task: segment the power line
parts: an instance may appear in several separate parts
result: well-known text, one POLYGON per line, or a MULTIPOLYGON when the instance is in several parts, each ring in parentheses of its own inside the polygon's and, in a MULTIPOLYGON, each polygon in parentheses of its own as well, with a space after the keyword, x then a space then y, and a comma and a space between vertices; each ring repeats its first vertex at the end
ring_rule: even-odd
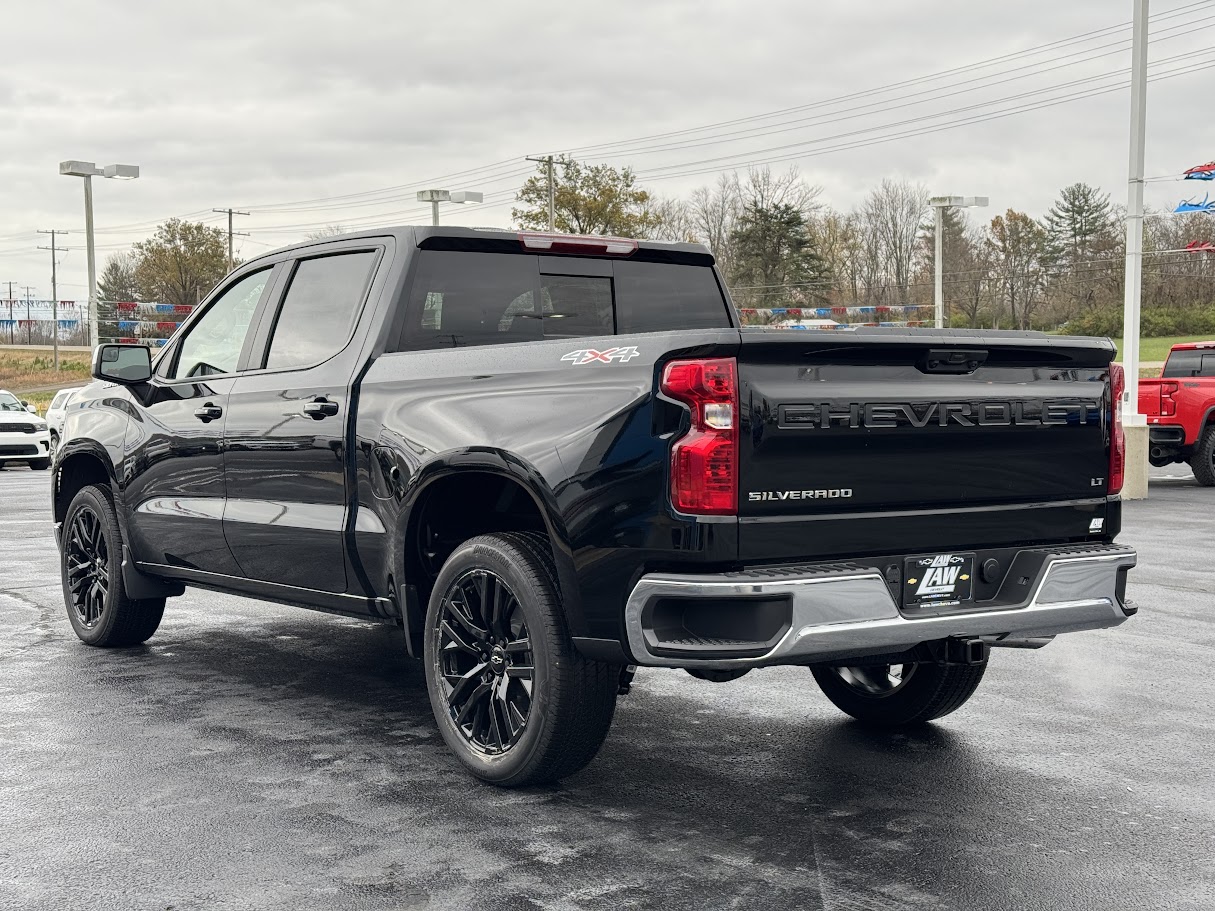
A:
MULTIPOLYGON (((568 149, 571 154, 604 149, 654 139, 705 131, 714 128, 759 120, 836 104, 911 86, 986 67, 1063 45, 1081 43, 1110 32, 1128 29, 1133 24, 1128 21, 1037 46, 927 75, 884 85, 807 104, 691 128, 568 149)), ((1150 17, 1154 21, 1174 18, 1201 7, 1209 7, 1212 0, 1202 0, 1184 5, 1150 17)))
MULTIPOLYGON (((806 151, 766 158, 756 158, 734 162, 730 165, 707 167, 696 167, 697 162, 689 162, 682 165, 669 167, 686 167, 691 169, 674 173, 662 174, 656 173, 659 169, 652 171, 639 171, 638 176, 653 181, 718 172, 730 167, 748 167, 809 158, 838 151, 844 151, 882 144, 904 138, 929 134, 1024 113, 1124 90, 1129 84, 1125 82, 1111 87, 1072 94, 1067 96, 988 115, 963 118, 956 121, 928 128, 910 130, 888 136, 844 144, 815 151, 806 151)), ((1151 77, 1148 81, 1158 81, 1211 68, 1212 64, 1179 69, 1151 77)), ((765 154, 776 149, 766 149, 743 154, 765 154)), ((798 143, 799 147, 815 143, 798 143)), ((741 154, 726 158, 742 158, 741 154)))
MULTIPOLYGON (((916 78, 777 111, 680 130, 595 145, 576 147, 570 151, 578 152, 627 146, 653 139, 704 132, 719 127, 767 119, 784 114, 840 104, 854 99, 941 79, 952 75, 986 68, 1011 60, 1032 56, 1054 48, 1090 41, 1130 27, 1130 22, 1106 27, 970 64, 916 78)), ((266 204, 246 204, 246 208, 258 211, 308 211, 342 209, 370 206, 405 199, 408 191, 423 185, 459 177, 467 177, 492 171, 498 172, 485 179, 494 181, 517 178, 531 172, 512 169, 500 171, 503 166, 512 164, 519 159, 508 159, 501 161, 412 183, 340 195, 266 204)), ((1153 21, 1165 21, 1185 15, 1197 9, 1211 6, 1212 0, 1201 0, 1152 16, 1153 21)), ((1089 53, 1100 48, 1090 48, 1075 54, 1089 53)), ((990 74, 977 79, 988 79, 1002 74, 990 74)), ((1190 27, 1190 22, 1169 29, 1190 27)), ((385 213, 371 218, 381 218, 391 213, 385 213)), ((1039 62, 1029 67, 1041 67, 1039 62)))
MULTIPOLYGON (((651 146, 631 146, 613 151, 609 157, 627 154, 631 157, 728 142, 734 142, 798 130, 812 124, 819 125, 846 121, 924 104, 1042 75, 1047 73, 1121 53, 1125 50, 1125 39, 1113 44, 1065 55, 1055 60, 1064 60, 1104 48, 1117 46, 1116 50, 1052 66, 1042 66, 1054 60, 1030 64, 1000 73, 986 75, 857 107, 848 107, 847 113, 829 112, 791 121, 787 125, 719 133, 701 138, 651 146), (976 84, 1022 70, 1030 71, 982 85, 976 84)), ((1194 25, 1215 20, 1214 15, 1172 27, 1187 30, 1177 34, 1156 36, 1151 43, 1194 35, 1194 25)), ((1079 81, 1089 81, 1116 75, 1112 72, 1079 81)), ((1049 91, 1049 87, 1037 91, 1049 91)))

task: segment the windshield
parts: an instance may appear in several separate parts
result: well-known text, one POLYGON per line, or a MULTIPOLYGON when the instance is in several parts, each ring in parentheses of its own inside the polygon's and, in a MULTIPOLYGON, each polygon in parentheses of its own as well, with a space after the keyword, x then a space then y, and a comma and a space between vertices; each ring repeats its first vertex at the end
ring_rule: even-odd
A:
POLYGON ((25 412, 26 409, 21 404, 19 400, 10 393, 0 393, 0 412, 25 412))

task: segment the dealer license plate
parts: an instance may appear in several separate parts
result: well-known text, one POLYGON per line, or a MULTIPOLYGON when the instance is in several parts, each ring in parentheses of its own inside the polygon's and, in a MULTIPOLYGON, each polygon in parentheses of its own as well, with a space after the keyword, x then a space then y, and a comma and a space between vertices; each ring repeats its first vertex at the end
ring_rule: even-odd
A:
POLYGON ((909 607, 957 605, 972 600, 975 553, 949 553, 906 558, 904 572, 904 606, 909 607))

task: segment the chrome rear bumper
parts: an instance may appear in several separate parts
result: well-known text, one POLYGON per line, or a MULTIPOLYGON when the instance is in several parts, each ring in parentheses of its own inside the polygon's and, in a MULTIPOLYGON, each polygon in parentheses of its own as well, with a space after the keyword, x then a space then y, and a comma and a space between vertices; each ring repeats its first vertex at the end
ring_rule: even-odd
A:
POLYGON ((1126 572, 1137 563, 1134 549, 1117 545, 1076 545, 1025 549, 1016 558, 996 598, 968 609, 913 616, 900 610, 880 570, 860 563, 812 564, 711 575, 649 574, 641 578, 628 598, 625 610, 626 633, 633 657, 640 665, 721 669, 784 664, 804 664, 903 651, 921 642, 957 637, 1021 640, 1119 625, 1135 612, 1122 595, 1126 572), (693 616, 699 605, 718 612, 768 610, 773 617, 783 611, 789 618, 768 641, 666 637, 653 620, 660 607, 669 610, 672 602, 689 602, 675 607, 693 616))

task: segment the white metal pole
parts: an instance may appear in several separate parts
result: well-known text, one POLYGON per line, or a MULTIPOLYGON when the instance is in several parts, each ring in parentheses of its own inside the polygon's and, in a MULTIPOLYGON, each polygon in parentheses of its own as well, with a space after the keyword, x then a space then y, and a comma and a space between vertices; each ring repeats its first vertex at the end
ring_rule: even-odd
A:
POLYGON ((89 345, 96 345, 98 341, 98 328, 97 295, 95 259, 92 178, 84 175, 86 247, 88 290, 88 305, 89 345))
POLYGON ((50 233, 51 237, 52 272, 52 317, 53 353, 54 369, 57 374, 59 370, 59 338, 58 315, 57 271, 56 252, 56 231, 52 229, 50 233))
POLYGON ((1124 422, 1138 424, 1146 422, 1139 412, 1138 395, 1142 276, 1144 165, 1145 154, 1147 49, 1149 0, 1134 0, 1131 99, 1131 118, 1126 236, 1125 286, 1122 361, 1126 375, 1124 406, 1124 422))
POLYGON ((1131 106, 1124 306, 1122 363, 1125 371, 1125 389, 1122 406, 1125 441, 1124 482, 1121 495, 1125 499, 1147 498, 1149 492, 1149 430, 1145 417, 1140 413, 1138 400, 1140 351, 1143 235, 1143 208, 1146 124, 1146 91, 1149 0, 1134 0, 1131 95, 1131 106))
POLYGON ((935 260, 934 279, 935 325, 937 329, 944 329, 943 274, 942 252, 943 248, 943 206, 937 205, 935 209, 935 260))

